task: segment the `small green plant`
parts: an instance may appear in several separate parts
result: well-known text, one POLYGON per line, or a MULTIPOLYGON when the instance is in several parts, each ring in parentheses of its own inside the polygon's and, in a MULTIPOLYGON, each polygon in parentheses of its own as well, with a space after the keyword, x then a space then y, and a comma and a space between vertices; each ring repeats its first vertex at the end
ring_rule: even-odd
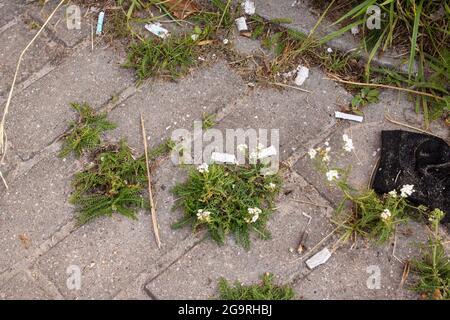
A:
POLYGON ((184 218, 174 224, 173 228, 179 228, 187 224, 191 224, 195 230, 200 227, 206 227, 214 240, 220 244, 224 243, 226 236, 230 233, 234 234, 237 243, 248 249, 250 245, 249 233, 255 231, 261 238, 266 239, 270 238, 270 233, 266 227, 267 220, 274 210, 274 200, 280 188, 281 180, 279 174, 267 175, 262 175, 261 171, 265 166, 259 162, 255 164, 243 165, 202 164, 196 169, 190 170, 187 182, 174 186, 173 192, 178 198, 175 206, 184 209, 184 218))
POLYGON ((423 254, 420 260, 416 260, 412 261, 412 270, 418 275, 419 279, 413 289, 422 295, 423 298, 428 299, 443 300, 441 299, 450 300, 450 258, 446 253, 439 234, 439 224, 444 216, 444 212, 438 209, 436 209, 431 212, 429 219, 431 223, 433 234, 428 241, 428 244, 423 249, 423 254))
POLYGON ((97 114, 87 103, 80 104, 76 103, 72 103, 71 106, 78 114, 78 120, 70 123, 68 132, 65 134, 62 148, 59 154, 60 158, 69 155, 72 151, 76 157, 80 157, 84 151, 91 150, 97 147, 101 144, 101 137, 103 132, 116 128, 115 124, 108 121, 106 113, 97 114))
POLYGON ((295 294, 293 288, 287 285, 279 286, 273 284, 273 274, 266 273, 261 277, 262 281, 260 284, 245 286, 238 282, 235 282, 234 286, 230 285, 224 278, 220 279, 219 284, 219 294, 218 299, 221 300, 290 300, 294 298, 295 294))
MULTIPOLYGON (((309 155, 318 171, 325 174, 328 185, 337 187, 343 194, 343 198, 336 210, 336 218, 332 220, 343 234, 341 238, 344 241, 350 239, 354 235, 376 239, 379 243, 383 243, 390 239, 398 225, 407 221, 407 212, 416 210, 421 211, 426 211, 421 207, 414 207, 407 201, 407 197, 411 195, 414 191, 414 185, 404 185, 399 191, 393 190, 383 196, 379 196, 372 189, 361 191, 357 190, 346 181, 351 168, 335 168, 330 166, 330 160, 329 153, 331 148, 327 145, 324 147, 318 147, 309 151, 309 155), (349 204, 350 210, 347 209, 349 204)), ((345 133, 343 136, 344 144, 344 152, 352 152, 354 148, 352 140, 345 133)))
POLYGON ((169 37, 168 39, 150 38, 146 40, 131 44, 128 51, 127 62, 122 66, 135 69, 138 77, 141 81, 155 75, 169 76, 174 79, 186 73, 190 67, 196 65, 195 42, 199 41, 200 37, 195 40, 189 35, 178 37, 169 37))
POLYGON ((215 126, 216 123, 215 120, 216 115, 214 114, 203 113, 202 118, 202 129, 205 130, 209 129, 215 126))
POLYGON ((136 220, 136 209, 145 207, 146 203, 141 195, 141 193, 146 186, 147 179, 145 161, 143 157, 135 159, 130 149, 124 140, 117 145, 104 147, 96 152, 93 160, 85 170, 75 175, 72 184, 75 190, 70 198, 70 202, 75 205, 80 213, 78 220, 79 225, 84 224, 98 217, 106 215, 111 215, 115 212, 136 220))
POLYGON ((377 103, 379 100, 379 90, 375 89, 366 88, 362 88, 359 93, 354 96, 351 102, 352 110, 354 111, 369 104, 370 103, 377 103))
POLYGON ((448 22, 450 15, 450 7, 448 1, 436 0, 332 0, 329 6, 335 5, 336 10, 346 10, 333 24, 343 24, 339 29, 322 38, 320 42, 324 44, 350 30, 354 27, 362 27, 362 40, 361 45, 368 57, 365 69, 365 81, 370 80, 373 67, 372 62, 375 57, 391 48, 408 53, 406 81, 401 83, 408 88, 413 88, 427 95, 415 95, 415 106, 416 112, 423 111, 425 125, 428 126, 430 118, 448 117, 448 110, 443 103, 449 94, 447 87, 440 84, 448 83, 449 77, 448 22), (365 23, 373 18, 371 8, 375 5, 381 12, 378 22, 379 26, 374 28, 365 23))

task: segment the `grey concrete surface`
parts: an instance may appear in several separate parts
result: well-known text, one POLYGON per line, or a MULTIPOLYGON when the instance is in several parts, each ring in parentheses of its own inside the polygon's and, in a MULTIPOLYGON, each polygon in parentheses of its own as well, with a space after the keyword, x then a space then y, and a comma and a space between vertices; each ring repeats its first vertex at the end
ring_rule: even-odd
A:
MULTIPOLYGON (((309 148, 321 145, 328 140, 332 149, 332 163, 340 166, 353 165, 350 181, 361 187, 366 186, 379 153, 380 130, 400 127, 384 120, 386 111, 397 120, 420 128, 424 120, 413 112, 413 103, 405 95, 383 90, 380 103, 364 108, 364 122, 360 124, 334 119, 334 112, 348 105, 352 94, 328 79, 320 69, 313 69, 302 88, 312 91, 307 93, 290 88, 282 89, 262 86, 250 87, 225 60, 209 57, 207 62, 176 81, 153 79, 136 88, 133 71, 119 67, 124 59, 122 53, 96 37, 92 51, 89 20, 83 21, 81 30, 67 30, 63 17, 64 7, 26 56, 7 120, 8 152, 0 168, 8 183, 9 191, 0 181, 0 299, 193 299, 208 298, 217 294, 217 281, 220 277, 252 284, 265 272, 274 272, 277 281, 291 284, 296 290, 296 299, 417 299, 417 295, 408 290, 412 277, 399 289, 403 266, 397 259, 410 259, 417 255, 416 243, 424 240, 427 234, 424 225, 411 223, 398 230, 394 250, 392 241, 382 247, 362 240, 339 246, 327 263, 311 271, 305 265, 305 257, 296 252, 301 231, 305 228, 308 232, 305 255, 310 255, 325 246, 332 249, 339 237, 335 234, 316 249, 317 244, 336 227, 330 220, 340 195, 324 183, 324 178, 316 172, 306 154, 309 148), (109 143, 126 137, 137 156, 143 152, 139 113, 145 117, 148 143, 153 146, 170 137, 173 129, 191 129, 204 112, 217 114, 217 129, 279 129, 285 184, 277 203, 277 209, 268 224, 273 239, 266 241, 255 238, 249 252, 238 246, 230 238, 224 246, 219 246, 205 235, 204 230, 193 235, 189 227, 174 231, 171 226, 183 213, 170 210, 175 200, 169 189, 186 178, 185 171, 167 159, 161 160, 152 175, 161 237, 164 246, 157 250, 149 212, 140 212, 135 222, 118 215, 102 218, 82 227, 75 226, 76 213, 67 200, 72 190, 70 183, 72 174, 81 169, 85 159, 58 158, 59 138, 75 115, 70 109, 69 103, 85 101, 98 110, 107 111, 110 119, 118 124, 118 128, 104 136, 109 143), (81 289, 73 290, 67 286, 67 268, 73 264, 81 269, 81 289), (369 266, 379 266, 381 278, 380 290, 367 288, 369 266), (356 150, 351 155, 341 152, 343 133, 352 137, 356 150)), ((26 21, 42 23, 57 1, 53 0, 41 9, 36 2, 0 1, 0 24, 1 58, 0 99, 2 104, 19 54, 35 31, 28 29, 26 21)), ((317 17, 303 2, 297 7, 291 7, 293 0, 273 1, 258 0, 257 12, 269 18, 292 17, 294 29, 310 28, 317 17)), ((231 45, 244 56, 260 49, 256 41, 230 34, 231 45)), ((431 125, 432 132, 448 139, 448 129, 438 122, 431 125)))

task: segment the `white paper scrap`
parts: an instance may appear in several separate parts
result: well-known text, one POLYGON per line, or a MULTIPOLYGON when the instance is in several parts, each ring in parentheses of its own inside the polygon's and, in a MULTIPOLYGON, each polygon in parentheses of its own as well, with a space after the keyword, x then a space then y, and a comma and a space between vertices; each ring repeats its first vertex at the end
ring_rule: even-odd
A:
POLYGON ((236 158, 234 154, 221 153, 217 152, 213 152, 211 156, 211 160, 216 162, 227 163, 236 163, 236 158))
POLYGON ((256 10, 255 11, 255 6, 254 2, 255 1, 247 0, 241 5, 244 7, 244 12, 248 15, 254 15, 256 10))
POLYGON ((245 17, 241 17, 236 19, 235 18, 235 22, 238 29, 238 31, 247 31, 248 29, 248 28, 245 17))
POLYGON ((331 257, 331 252, 327 249, 329 248, 325 248, 323 249, 312 257, 306 261, 306 263, 309 269, 311 269, 311 270, 322 264, 326 263, 329 258, 331 257))
POLYGON ((337 111, 335 113, 335 117, 341 119, 349 120, 358 122, 362 122, 363 121, 363 117, 361 116, 350 114, 345 113, 337 111))
POLYGON ((308 68, 303 66, 299 66, 297 69, 297 75, 295 79, 295 84, 298 86, 304 85, 303 84, 309 76, 309 70, 308 68))
POLYGON ((273 156, 277 154, 277 152, 276 148, 272 145, 270 147, 263 149, 258 152, 258 159, 263 159, 268 157, 273 156))
POLYGON ((145 25, 145 29, 146 29, 157 36, 163 39, 167 38, 169 35, 169 31, 166 29, 162 27, 160 23, 150 23, 152 24, 147 24, 145 25))

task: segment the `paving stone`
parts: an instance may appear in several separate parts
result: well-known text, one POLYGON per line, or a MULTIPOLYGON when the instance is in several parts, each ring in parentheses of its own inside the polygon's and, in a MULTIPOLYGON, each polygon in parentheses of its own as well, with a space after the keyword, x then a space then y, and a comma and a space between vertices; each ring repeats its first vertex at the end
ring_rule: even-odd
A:
POLYGON ((46 291, 39 286, 37 281, 29 274, 25 272, 20 272, 10 280, 4 285, 0 287, 0 300, 45 300, 58 298, 56 296, 46 291))
POLYGON ((5 193, 1 193, 0 208, 0 245, 3 249, 0 258, 0 271, 4 271, 10 268, 19 261, 32 256, 37 247, 44 241, 52 237, 52 234, 73 217, 73 210, 67 201, 70 191, 70 180, 66 178, 75 170, 76 164, 61 160, 54 155, 35 164, 25 175, 10 183, 10 189, 5 193))
MULTIPOLYGON (((235 244, 234 240, 230 237, 224 246, 219 246, 212 240, 208 238, 191 250, 164 272, 147 284, 146 289, 159 299, 206 299, 216 294, 218 280, 222 277, 234 282, 236 280, 247 284, 258 281, 259 277, 266 272, 275 273, 277 281, 283 282, 290 281, 300 272, 300 268, 305 268, 298 261, 299 256, 290 249, 297 247, 302 227, 307 223, 308 219, 303 213, 304 212, 314 218, 311 225, 317 228, 314 235, 311 239, 312 243, 326 235, 327 229, 320 227, 329 212, 326 208, 317 207, 286 200, 283 195, 279 203, 277 211, 269 221, 268 227, 272 234, 272 239, 268 241, 252 238, 252 246, 248 251, 235 244)), ((294 174, 288 181, 290 192, 290 197, 303 195, 309 197, 317 203, 327 203, 299 176, 294 174)))
POLYGON ((244 94, 246 87, 242 81, 222 60, 210 67, 202 68, 176 82, 157 80, 151 82, 148 86, 144 86, 134 95, 111 112, 109 118, 118 124, 118 128, 107 135, 116 140, 125 137, 132 146, 141 152, 143 149, 140 122, 140 112, 143 116, 149 140, 149 146, 154 146, 171 136, 172 131, 180 128, 193 129, 194 120, 201 121, 203 113, 211 114, 216 112, 235 101, 239 96, 244 94))
MULTIPOLYGON (((318 267, 298 281, 294 286, 297 293, 305 299, 417 299, 418 295, 410 290, 414 283, 414 276, 410 275, 406 282, 400 287, 404 265, 393 257, 393 242, 382 245, 371 244, 359 239, 355 246, 346 245, 338 249, 324 265, 318 267)), ((426 227, 411 221, 408 225, 400 227, 397 233, 395 256, 402 261, 410 260, 419 256, 418 244, 426 240, 426 227)))
MULTIPOLYGON (((85 39, 90 42, 91 40, 91 17, 86 14, 87 9, 83 7, 79 6, 78 7, 80 11, 80 22, 79 29, 71 27, 73 25, 72 20, 67 21, 73 16, 72 4, 62 5, 54 15, 48 24, 47 27, 57 38, 61 40, 69 47, 73 47, 85 39)), ((48 17, 61 0, 50 0, 43 7, 38 4, 33 4, 27 13, 37 21, 42 24, 46 21, 48 17)))
POLYGON ((333 127, 336 123, 333 112, 338 109, 337 104, 350 100, 350 96, 345 90, 331 81, 323 79, 324 75, 319 69, 310 70, 310 75, 302 87, 307 90, 311 90, 311 93, 300 92, 294 89, 255 88, 252 93, 237 100, 234 106, 216 128, 224 130, 241 128, 245 130, 250 129, 279 129, 281 160, 285 159, 292 154, 293 150, 304 148, 308 141, 315 138, 323 132, 333 127))
MULTIPOLYGON (((404 95, 389 91, 383 91, 380 96, 380 103, 372 104, 364 108, 364 123, 358 123, 346 121, 341 121, 337 129, 330 136, 323 139, 317 146, 324 147, 325 141, 329 140, 330 147, 331 167, 345 168, 351 165, 351 170, 348 181, 358 188, 362 189, 367 188, 371 176, 380 156, 381 140, 381 131, 397 129, 410 130, 387 121, 385 118, 386 113, 398 121, 414 125, 420 128, 420 123, 421 117, 416 115, 413 110, 413 105, 404 95), (352 153, 345 152, 342 148, 344 144, 341 136, 346 133, 353 141, 355 149, 352 153)), ((327 186, 325 176, 317 171, 314 166, 308 155, 304 155, 295 165, 295 169, 311 183, 329 200, 337 204, 341 198, 341 192, 327 186)), ((440 121, 432 124, 433 132, 443 137, 447 135, 448 129, 440 125, 440 121)))
POLYGON ((9 22, 10 22, 16 18, 25 11, 26 7, 25 8, 25 4, 18 3, 18 1, 5 0, 1 0, 3 1, 0 1, 0 10, 2 14, 0 16, 0 29, 9 22))
MULTIPOLYGON (((0 48, 0 58, 2 62, 0 65, 0 72, 2 76, 0 79, 0 97, 6 97, 13 79, 18 59, 21 53, 36 33, 38 30, 32 30, 28 24, 20 17, 18 22, 0 34, 0 42, 2 45, 0 48)), ((22 82, 32 74, 42 68, 46 63, 55 62, 60 58, 63 53, 63 47, 48 37, 44 31, 27 51, 22 61, 17 80, 17 83, 22 82)))
POLYGON ((119 65, 120 58, 115 55, 113 51, 98 49, 93 53, 88 47, 82 47, 64 61, 64 63, 48 75, 31 85, 12 100, 8 117, 6 130, 11 144, 11 149, 16 151, 23 159, 27 159, 42 148, 49 144, 66 130, 68 121, 73 120, 76 116, 69 105, 73 102, 88 102, 93 108, 98 108, 116 94, 134 83, 134 77, 130 70, 123 70, 119 65))
POLYGON ((190 235, 190 229, 172 230, 171 225, 179 218, 180 212, 172 212, 173 198, 169 191, 179 179, 184 177, 183 171, 177 171, 169 161, 165 161, 155 173, 153 177, 155 197, 162 246, 159 250, 155 243, 150 215, 146 212, 140 212, 137 221, 116 215, 100 218, 78 229, 50 250, 37 260, 35 267, 54 283, 63 296, 68 299, 89 299, 93 298, 102 299, 113 297, 144 270, 157 269, 161 258, 190 235), (80 266, 81 274, 81 290, 69 290, 66 285, 67 278, 66 269, 72 265, 80 266))

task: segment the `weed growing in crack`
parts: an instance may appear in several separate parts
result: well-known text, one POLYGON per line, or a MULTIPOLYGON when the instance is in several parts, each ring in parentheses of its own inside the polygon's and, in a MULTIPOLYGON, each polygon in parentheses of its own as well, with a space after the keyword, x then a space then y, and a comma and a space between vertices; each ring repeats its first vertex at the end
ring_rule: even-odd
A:
POLYGON ((422 248, 423 254, 420 260, 412 260, 412 270, 417 274, 419 279, 412 289, 421 294, 424 299, 444 300, 450 300, 450 258, 446 253, 439 234, 439 224, 445 214, 440 209, 436 209, 431 212, 429 219, 431 223, 433 234, 429 239, 427 244, 422 248))
MULTIPOLYGON (((343 234, 340 241, 345 241, 356 235, 363 237, 377 240, 380 243, 384 243, 392 237, 397 226, 407 221, 407 213, 410 211, 426 212, 426 208, 421 206, 417 207, 411 205, 406 198, 414 192, 414 186, 410 185, 404 185, 399 191, 393 190, 382 196, 377 195, 373 189, 359 191, 346 181, 351 168, 336 168, 331 166, 329 153, 331 148, 328 144, 325 146, 309 150, 309 156, 314 162, 315 166, 318 171, 326 176, 327 183, 331 186, 337 187, 343 194, 343 198, 336 210, 336 217, 332 220, 343 234), (347 209, 350 204, 350 210, 347 209)), ((343 135, 344 145, 344 152, 352 152, 354 148, 352 140, 347 135, 343 135)))
POLYGON ((366 88, 362 88, 359 93, 354 96, 351 102, 352 111, 355 112, 359 112, 359 109, 369 104, 370 103, 377 103, 379 100, 379 90, 375 89, 366 88))
POLYGON ((274 210, 274 200, 279 191, 281 183, 281 178, 278 174, 272 175, 261 175, 260 171, 265 166, 258 162, 257 164, 240 166, 234 165, 210 164, 204 164, 195 169, 190 170, 187 182, 176 185, 173 189, 173 193, 178 197, 175 206, 184 209, 184 217, 172 227, 179 228, 188 224, 192 225, 194 230, 203 227, 207 228, 211 237, 219 244, 223 244, 228 234, 234 234, 237 243, 248 249, 250 245, 250 232, 254 231, 261 239, 270 239, 270 233, 266 227, 267 220, 274 210))
POLYGON ((288 285, 275 285, 273 282, 273 274, 266 273, 261 278, 262 282, 259 284, 244 286, 239 282, 235 282, 234 285, 230 285, 224 278, 220 279, 218 287, 219 294, 217 299, 222 300, 289 300, 293 299, 295 294, 293 289, 288 285))
POLYGON ((129 218, 136 219, 136 210, 145 207, 146 203, 141 193, 146 187, 147 179, 145 161, 143 157, 135 159, 129 147, 125 141, 121 141, 118 146, 107 146, 97 151, 92 162, 82 172, 75 174, 72 184, 75 190, 70 198, 70 202, 75 205, 80 213, 78 220, 79 225, 85 224, 98 217, 106 215, 112 216, 112 213, 119 213, 129 218))
POLYGON ((86 103, 81 104, 75 103, 70 104, 74 110, 78 112, 78 120, 70 123, 68 132, 64 136, 64 140, 62 148, 59 154, 60 158, 69 155, 72 151, 76 157, 80 157, 83 152, 94 149, 101 144, 101 137, 104 132, 116 128, 115 124, 107 120, 107 116, 106 113, 102 113, 98 114, 86 103))
POLYGON ((196 40, 192 39, 188 34, 180 37, 171 37, 165 40, 152 38, 130 45, 128 53, 127 60, 123 66, 129 68, 134 68, 139 79, 141 81, 155 75, 167 76, 174 79, 186 73, 192 67, 196 64, 195 43, 200 37, 196 40))
POLYGON ((202 118, 202 129, 205 130, 209 129, 215 126, 216 124, 215 117, 217 116, 214 114, 203 113, 202 118))
POLYGON ((401 81, 402 85, 408 88, 414 88, 430 96, 420 95, 415 96, 415 104, 416 112, 423 112, 426 127, 433 118, 445 117, 448 121, 450 108, 448 87, 439 84, 448 83, 449 78, 448 21, 450 14, 448 1, 432 0, 427 1, 423 0, 413 1, 401 0, 395 1, 373 0, 358 1, 350 0, 334 0, 329 2, 337 8, 347 8, 333 24, 346 23, 340 29, 327 35, 321 39, 321 43, 325 43, 347 32, 353 27, 361 27, 362 35, 361 46, 368 56, 368 60, 365 69, 365 80, 369 80, 371 76, 377 75, 372 72, 372 61, 376 55, 384 52, 390 48, 394 48, 408 56, 406 78, 401 81), (375 27, 367 25, 370 9, 374 5, 379 9, 381 14, 378 18, 379 25, 375 27))

